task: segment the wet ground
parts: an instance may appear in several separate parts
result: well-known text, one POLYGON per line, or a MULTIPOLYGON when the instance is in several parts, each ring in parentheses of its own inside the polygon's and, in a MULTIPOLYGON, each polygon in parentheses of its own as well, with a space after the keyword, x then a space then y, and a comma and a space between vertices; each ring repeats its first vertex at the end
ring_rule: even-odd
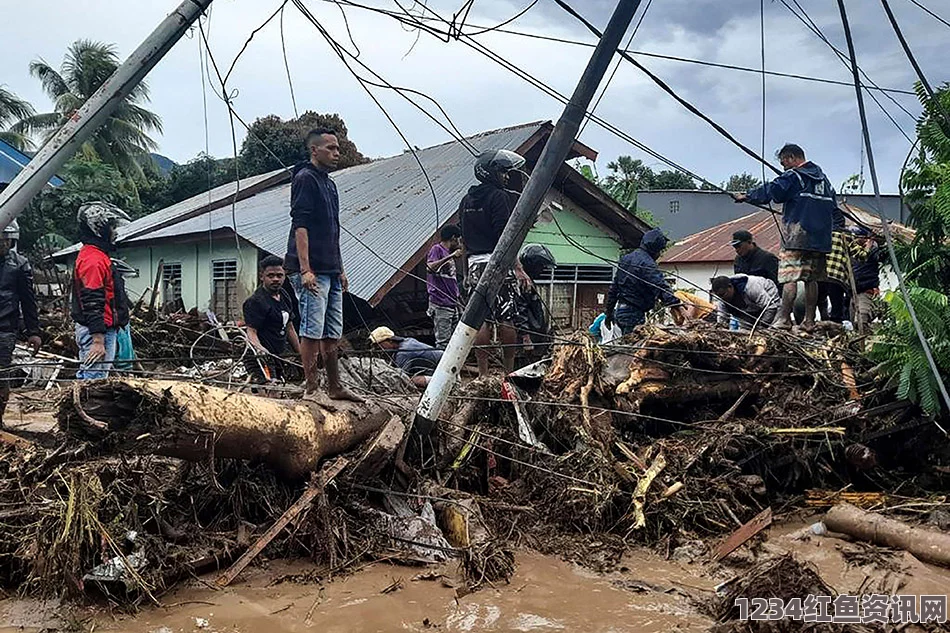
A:
POLYGON ((55 630, 173 633, 200 631, 231 633, 442 631, 451 632, 480 631, 505 632, 528 631, 652 632, 705 630, 712 622, 695 608, 696 601, 709 599, 716 584, 740 574, 757 558, 787 551, 815 564, 825 581, 841 593, 882 593, 945 594, 950 586, 950 571, 923 564, 903 552, 890 553, 829 536, 795 540, 802 523, 772 527, 768 540, 753 551, 744 547, 731 556, 726 566, 707 563, 702 551, 681 550, 673 561, 644 550, 625 558, 621 569, 610 574, 597 574, 553 557, 524 552, 519 555, 517 571, 509 584, 486 588, 469 595, 457 595, 455 567, 409 567, 377 563, 328 582, 319 582, 313 567, 301 562, 273 561, 246 571, 230 588, 217 591, 199 581, 184 585, 161 598, 164 607, 146 607, 134 616, 97 609, 65 614, 57 603, 18 599, 0 601, 0 632, 55 630))

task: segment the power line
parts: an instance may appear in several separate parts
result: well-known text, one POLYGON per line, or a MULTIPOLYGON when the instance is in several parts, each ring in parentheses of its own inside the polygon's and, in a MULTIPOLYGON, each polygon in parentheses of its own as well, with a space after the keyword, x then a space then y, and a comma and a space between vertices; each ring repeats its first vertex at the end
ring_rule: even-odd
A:
POLYGON ((942 103, 935 94, 933 89, 920 67, 903 34, 887 0, 881 0, 883 6, 894 31, 904 51, 915 71, 924 89, 935 107, 943 116, 945 125, 941 126, 946 136, 950 137, 950 115, 944 107, 942 103))
MULTIPOLYGON (((599 95, 594 102, 589 111, 592 115, 595 112, 601 101, 608 91, 609 86, 620 67, 622 63, 622 59, 618 59, 611 73, 607 79, 599 95)), ((625 49, 629 48, 633 41, 649 9, 652 4, 652 0, 647 0, 639 19, 637 23, 632 31, 624 48, 625 49)), ((585 115, 578 132, 577 137, 580 138, 589 121, 589 117, 585 115)))
MULTIPOLYGON (((879 186, 865 110, 854 46, 844 0, 837 0, 848 48, 863 135, 867 151, 868 163, 875 194, 875 200, 891 262, 909 315, 927 361, 947 409, 950 410, 950 398, 938 367, 935 362, 929 344, 919 321, 902 273, 894 247, 889 225, 883 214, 879 186)), ((937 424, 938 428, 947 436, 947 431, 937 424)))
MULTIPOLYGON (((721 63, 678 56, 625 48, 621 50, 630 54, 677 62, 758 74, 762 73, 760 69, 731 64, 721 63)), ((594 49, 595 43, 504 28, 490 28, 491 31, 521 37, 594 49)), ((769 70, 765 73, 771 76, 848 87, 852 87, 851 82, 807 75, 769 70)), ((405 21, 402 15, 383 9, 357 4, 353 2, 346 2, 347 5, 367 10, 405 21)), ((914 96, 914 92, 909 90, 866 85, 862 84, 865 89, 914 96)), ((434 34, 444 35, 442 31, 437 31, 426 25, 413 25, 413 27, 434 34)), ((438 18, 419 16, 411 16, 419 20, 438 21, 438 18)), ((341 0, 321 0, 339 5, 341 0)))
MULTIPOLYGON (((832 50, 845 67, 849 67, 847 56, 831 43, 814 21, 810 17, 796 0, 792 0, 803 14, 799 15, 786 0, 779 0, 785 7, 814 34, 832 50)), ((908 142, 913 143, 913 139, 909 136, 873 93, 869 91, 869 95, 878 107, 905 138, 908 142)), ((917 117, 911 113, 888 93, 883 94, 909 117, 915 121, 917 117)), ((858 68, 858 70, 872 86, 877 86, 863 69, 858 68)))
MULTIPOLYGON (((503 57, 481 44, 476 40, 461 34, 459 41, 476 51, 563 104, 568 102, 568 98, 549 85, 531 75, 503 57)), ((596 115, 590 115, 590 119, 606 130, 656 159, 702 183, 718 191, 728 193, 720 186, 679 165, 671 160, 600 117, 596 115)), ((368 7, 349 0, 332 0, 354 7, 368 10, 390 16, 402 22, 421 26, 429 32, 444 36, 444 33, 415 20, 414 16, 399 15, 372 7, 368 7)), ((442 21, 448 23, 445 19, 431 9, 424 7, 442 21)))
POLYGON ((284 10, 286 5, 286 1, 281 7, 280 16, 280 29, 281 45, 285 69, 295 118, 299 118, 299 114, 296 102, 293 83, 287 54, 284 30, 284 10))
POLYGON ((917 0, 908 0, 912 3, 946 26, 950 27, 950 22, 940 16, 925 6, 917 0))
MULTIPOLYGON (((298 9, 313 25, 323 36, 334 51, 363 89, 383 114, 403 141, 419 166, 426 181, 432 196, 434 206, 435 224, 437 229, 441 224, 438 199, 431 179, 425 167, 414 148, 393 118, 359 75, 350 66, 343 53, 348 51, 336 42, 302 3, 300 0, 294 0, 294 4, 298 9)), ((355 57, 350 53, 350 57, 355 57)))
MULTIPOLYGON (((781 175, 782 171, 774 167, 764 158, 742 143, 724 128, 692 104, 680 96, 674 89, 627 53, 622 51, 621 57, 631 63, 649 77, 659 87, 693 114, 701 119, 711 126, 721 135, 748 155, 767 166, 777 175, 781 175)), ((595 36, 600 37, 600 31, 580 14, 563 0, 553 0, 559 6, 586 26, 595 36)))

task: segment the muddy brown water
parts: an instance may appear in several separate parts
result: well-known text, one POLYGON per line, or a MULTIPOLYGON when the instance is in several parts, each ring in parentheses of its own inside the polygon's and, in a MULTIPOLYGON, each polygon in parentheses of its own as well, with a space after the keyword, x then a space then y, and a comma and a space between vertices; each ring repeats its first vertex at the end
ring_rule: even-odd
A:
MULTIPOLYGON (((205 632, 240 633, 439 631, 543 632, 554 631, 627 632, 704 631, 713 623, 696 609, 694 599, 709 599, 718 582, 740 575, 755 555, 745 546, 734 554, 726 566, 703 563, 703 557, 667 560, 643 549, 625 557, 620 571, 600 575, 551 556, 520 552, 516 573, 509 583, 456 598, 454 566, 419 568, 378 563, 325 583, 291 581, 275 583, 278 579, 304 576, 314 568, 302 562, 274 561, 248 570, 229 588, 217 591, 199 583, 183 586, 162 597, 163 607, 146 607, 133 616, 99 611, 74 612, 67 617, 57 603, 13 598, 0 602, 0 633, 64 629, 68 623, 83 623, 74 630, 155 633, 205 632), (441 572, 445 578, 413 579, 421 574, 435 576, 441 572), (401 588, 382 593, 398 581, 401 588)), ((842 554, 860 550, 862 546, 832 537, 793 538, 805 523, 773 527, 766 543, 757 549, 759 556, 790 551, 800 560, 814 562, 825 581, 841 593, 884 592, 946 594, 950 588, 950 571, 922 563, 902 552, 890 557, 890 571, 875 564, 848 567, 842 554)))

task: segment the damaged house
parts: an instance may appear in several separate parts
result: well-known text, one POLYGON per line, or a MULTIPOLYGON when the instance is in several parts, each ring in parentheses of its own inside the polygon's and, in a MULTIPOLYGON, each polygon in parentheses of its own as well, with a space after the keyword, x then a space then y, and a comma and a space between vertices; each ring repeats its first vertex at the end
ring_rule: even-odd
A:
MULTIPOLYGON (((458 141, 418 150, 416 154, 433 185, 431 189, 414 156, 409 152, 333 172, 341 200, 341 249, 351 288, 344 307, 346 329, 355 329, 377 319, 421 335, 429 327, 426 310, 425 257, 443 225, 457 222, 456 209, 467 189, 474 183, 472 153, 458 141)), ((282 170, 226 184, 134 221, 119 231, 119 256, 138 272, 126 282, 133 301, 147 294, 157 284, 157 304, 169 309, 210 310, 222 321, 239 319, 243 301, 257 286, 257 263, 264 254, 284 255, 290 226, 290 173, 282 170)), ((537 221, 525 242, 545 244, 552 252, 559 266, 538 284, 558 326, 570 329, 590 322, 602 309, 612 276, 612 266, 623 249, 634 248, 649 227, 565 162, 546 198, 537 221), (585 250, 576 249, 564 234, 582 242, 585 250)), ((532 170, 554 126, 549 122, 536 122, 472 135, 466 142, 478 150, 510 149, 526 157, 526 171, 532 170)), ((576 142, 568 158, 596 159, 596 151, 576 142)), ((63 262, 73 258, 79 246, 74 246, 53 256, 63 262)))

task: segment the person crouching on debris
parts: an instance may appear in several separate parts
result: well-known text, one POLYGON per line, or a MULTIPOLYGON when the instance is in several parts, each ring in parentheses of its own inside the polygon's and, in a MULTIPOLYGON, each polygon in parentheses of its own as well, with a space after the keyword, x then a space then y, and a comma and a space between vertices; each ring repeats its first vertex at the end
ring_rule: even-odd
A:
MULTIPOLYGON (((492 150, 481 153, 477 158, 474 167, 474 175, 480 184, 471 187, 460 203, 459 212, 463 243, 467 254, 467 272, 465 286, 470 296, 473 294, 514 208, 514 199, 517 193, 509 190, 511 175, 525 164, 525 159, 516 153, 506 150, 492 150)), ((500 282, 489 317, 497 326, 497 333, 502 343, 505 372, 510 373, 514 368, 517 334, 513 322, 517 309, 517 296, 521 289, 531 286, 531 281, 517 259, 514 266, 500 282)), ((491 327, 486 321, 475 337, 476 355, 480 378, 489 374, 489 352, 487 348, 491 342, 491 327)))
POLYGON ((780 303, 780 296, 776 284, 768 278, 747 275, 718 276, 711 280, 712 292, 719 300, 717 307, 717 321, 721 324, 728 324, 732 316, 738 320, 742 329, 768 326, 772 324, 777 314, 780 303))
POLYGON ((80 370, 76 372, 77 379, 99 379, 108 377, 116 356, 118 330, 128 324, 129 312, 126 308, 128 301, 121 275, 117 273, 110 255, 116 248, 116 229, 130 221, 128 215, 113 204, 101 200, 82 205, 78 211, 79 237, 83 244, 77 257, 74 268, 71 313, 75 326, 75 334, 81 362, 80 370))
POLYGON ((256 356, 247 362, 248 370, 255 382, 261 383, 282 380, 283 375, 282 361, 278 358, 285 352, 288 341, 292 350, 299 354, 300 346, 293 322, 293 307, 290 297, 283 288, 285 277, 282 258, 272 255, 268 255, 262 259, 259 265, 260 287, 243 303, 243 317, 245 322, 248 341, 256 356))
POLYGON ((369 339, 372 344, 391 354, 394 364, 409 376, 414 385, 421 389, 426 387, 443 355, 443 351, 432 347, 412 338, 397 337, 391 328, 383 326, 375 329, 370 335, 369 339))
POLYGON ((604 324, 608 330, 615 320, 625 335, 629 334, 635 327, 644 323, 647 312, 653 309, 658 299, 675 313, 675 318, 679 318, 684 310, 657 265, 656 260, 669 242, 659 229, 652 229, 643 235, 640 246, 621 258, 608 293, 604 324))
POLYGON ((21 312, 27 336, 34 355, 38 352, 41 344, 38 310, 34 286, 32 269, 27 259, 14 250, 19 237, 19 226, 15 219, 0 233, 0 264, 2 268, 0 275, 0 373, 0 428, 3 428, 3 416, 10 394, 12 375, 10 369, 13 364, 13 355, 20 326, 21 312))
POLYGON ((814 328, 818 296, 818 283, 826 279, 826 257, 832 250, 832 227, 834 210, 837 206, 834 189, 819 166, 806 160, 804 151, 798 145, 787 144, 778 151, 778 158, 786 171, 772 182, 733 197, 735 201, 762 204, 770 202, 782 203, 783 245, 779 260, 778 282, 783 285, 782 301, 775 327, 788 329, 797 294, 797 281, 805 283, 805 317, 801 328, 807 331, 814 328))

